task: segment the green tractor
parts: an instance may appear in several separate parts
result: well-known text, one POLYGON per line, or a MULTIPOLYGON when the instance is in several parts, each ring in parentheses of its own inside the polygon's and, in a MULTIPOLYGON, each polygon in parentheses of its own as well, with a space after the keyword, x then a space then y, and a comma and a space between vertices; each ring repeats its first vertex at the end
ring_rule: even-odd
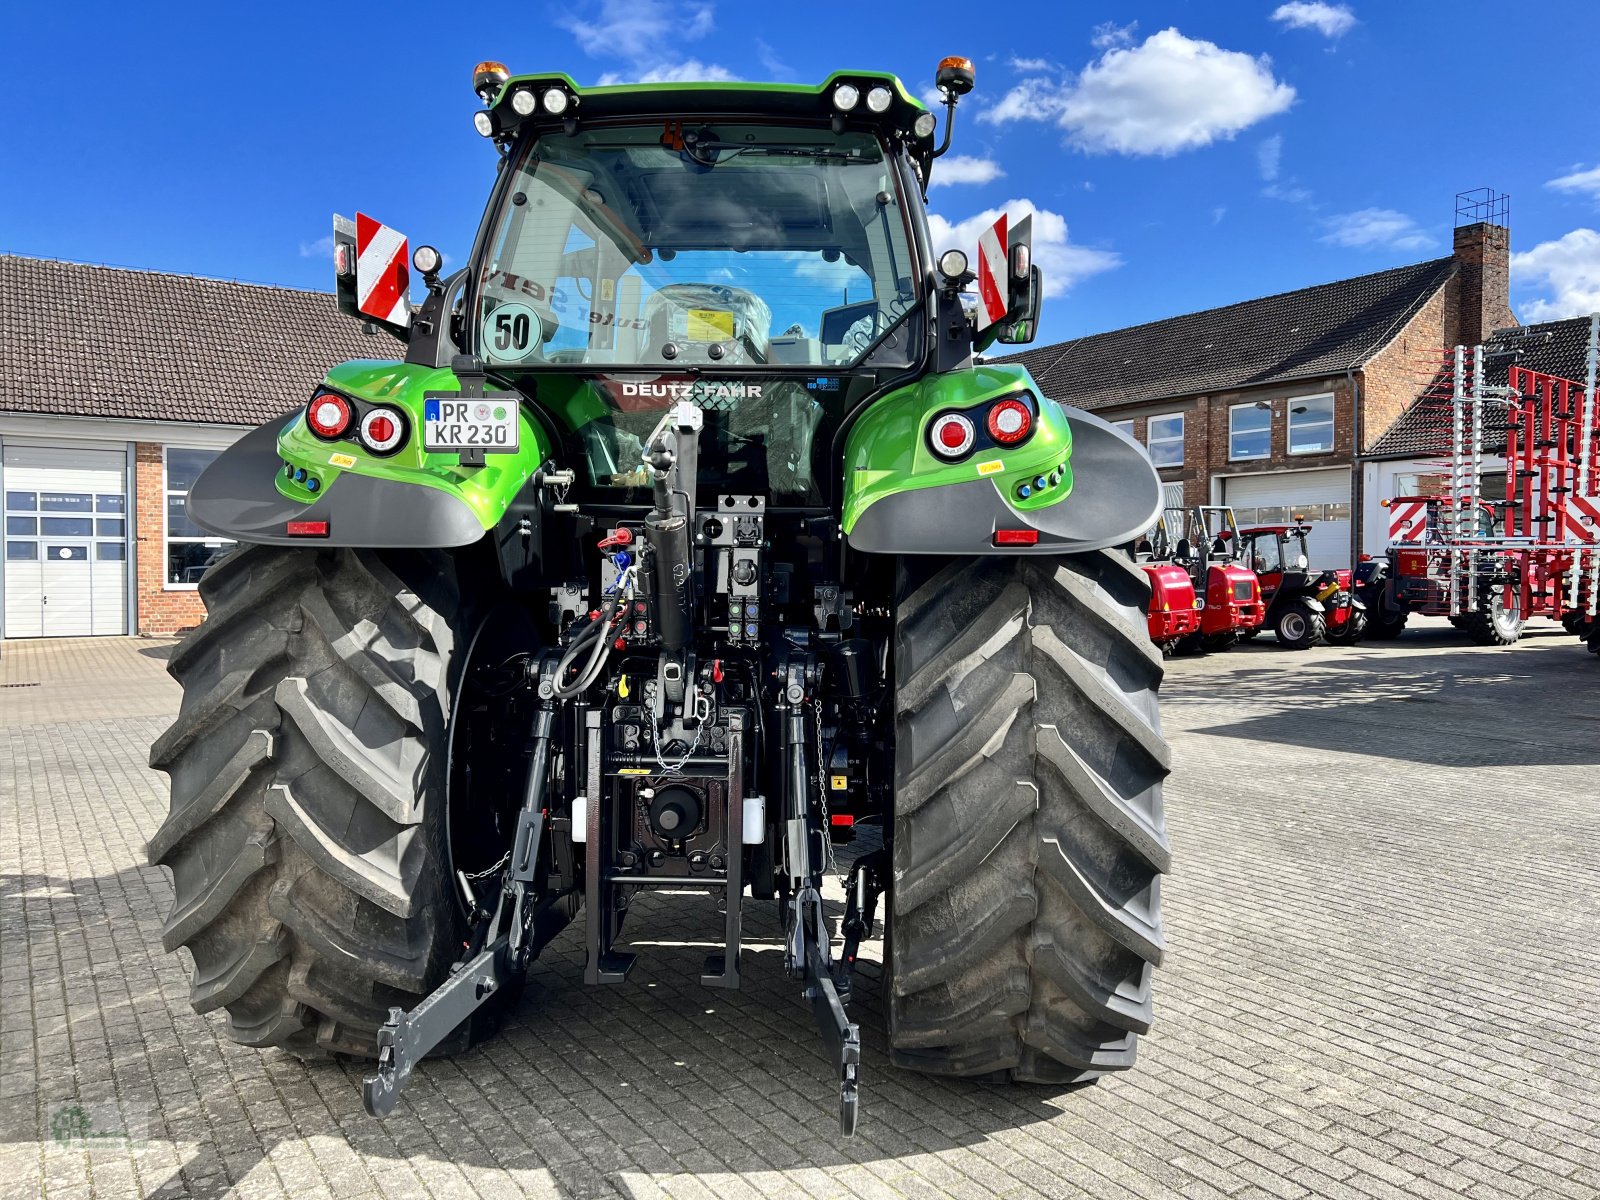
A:
POLYGON ((200 582, 209 617, 172 655, 182 712, 151 753, 171 779, 171 810, 148 850, 175 881, 164 945, 191 953, 193 1008, 225 1011, 236 1042, 374 1059, 364 1102, 383 1116, 418 1063, 490 1032, 540 950, 579 916, 589 985, 623 985, 636 958, 622 936, 633 897, 702 905, 718 946, 700 971, 706 987, 739 987, 744 900, 775 901, 785 929, 782 964, 811 1008, 838 1081, 841 1129, 855 1129, 861 1050, 849 1003, 859 944, 886 924, 883 993, 892 1063, 919 1072, 1067 1084, 1129 1067, 1151 1019, 1151 974, 1163 951, 1158 878, 1170 865, 1160 792, 1169 761, 1156 706, 1163 661, 1144 633, 1147 583, 1125 549, 1159 514, 1161 486, 1139 445, 1104 421, 1043 396, 1023 366, 974 358, 991 345, 1031 341, 1043 288, 1024 222, 985 233, 974 272, 960 251, 934 254, 925 194, 973 66, 954 58, 939 66, 946 128, 891 75, 844 71, 815 86, 715 83, 597 87, 480 64, 474 124, 500 163, 469 261, 451 275, 430 246, 410 256, 426 295, 409 302, 404 239, 374 221, 335 219, 339 305, 404 343, 404 359, 338 365, 292 411, 245 436, 201 476, 187 499, 194 522, 240 544, 200 582), (839 869, 845 903, 823 902, 825 878, 839 869))

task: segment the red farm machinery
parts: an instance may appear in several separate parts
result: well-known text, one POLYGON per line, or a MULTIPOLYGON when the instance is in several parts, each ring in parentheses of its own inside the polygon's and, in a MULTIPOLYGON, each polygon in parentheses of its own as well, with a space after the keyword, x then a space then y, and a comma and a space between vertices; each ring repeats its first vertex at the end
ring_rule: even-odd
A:
POLYGON ((1600 581, 1600 414, 1595 388, 1600 318, 1591 318, 1585 383, 1512 365, 1502 386, 1485 382, 1485 347, 1456 348, 1449 375, 1450 458, 1435 494, 1397 496, 1385 501, 1391 520, 1387 561, 1364 573, 1374 635, 1395 637, 1411 613, 1445 617, 1480 645, 1508 645, 1518 640, 1529 617, 1556 619, 1600 654, 1600 628, 1595 607, 1600 581), (1485 488, 1485 436, 1504 422, 1505 486, 1485 488))
POLYGON ((1310 565, 1308 535, 1312 528, 1297 514, 1292 524, 1251 527, 1238 532, 1241 562, 1250 566, 1265 603, 1263 624, 1272 628, 1281 647, 1300 651, 1324 641, 1351 645, 1360 640, 1366 628, 1367 604, 1354 594, 1350 570, 1316 569, 1310 565))
POLYGON ((1266 612, 1256 575, 1236 561, 1241 542, 1233 511, 1225 505, 1166 509, 1146 545, 1142 545, 1141 564, 1152 584, 1152 597, 1148 618, 1151 639, 1166 652, 1225 649, 1259 631, 1266 612))

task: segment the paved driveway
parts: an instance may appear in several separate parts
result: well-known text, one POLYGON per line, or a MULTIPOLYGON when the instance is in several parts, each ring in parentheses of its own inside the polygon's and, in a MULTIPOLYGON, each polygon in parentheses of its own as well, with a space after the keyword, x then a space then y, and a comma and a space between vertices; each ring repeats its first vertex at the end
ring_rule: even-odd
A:
POLYGON ((777 970, 774 921, 758 909, 744 992, 728 996, 690 982, 716 927, 712 914, 659 903, 632 919, 628 932, 649 943, 630 987, 588 992, 570 934, 536 964, 523 1008, 500 1039, 455 1061, 426 1064, 391 1120, 374 1123, 359 1108, 359 1068, 237 1048, 187 1006, 187 967, 158 949, 170 885, 143 861, 143 845, 165 809, 164 779, 142 765, 178 698, 161 670, 166 644, 126 640, 3 644, 0 659, 0 1194, 8 1196, 647 1196, 1564 1197, 1600 1196, 1600 903, 1600 663, 1554 631, 1503 651, 1468 647, 1443 627, 1417 630, 1395 645, 1282 653, 1268 644, 1171 664, 1164 712, 1177 763, 1167 799, 1177 866, 1165 889, 1169 958, 1159 977, 1157 1023, 1135 1072, 1077 1092, 919 1079, 885 1065, 877 969, 864 970, 865 1097, 860 1137, 834 1139, 827 1078, 807 1011, 777 970))

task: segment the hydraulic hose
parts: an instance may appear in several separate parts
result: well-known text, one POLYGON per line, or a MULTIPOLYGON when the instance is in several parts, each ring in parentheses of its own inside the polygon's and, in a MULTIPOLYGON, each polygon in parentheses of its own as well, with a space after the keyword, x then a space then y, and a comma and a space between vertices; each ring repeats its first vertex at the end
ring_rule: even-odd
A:
POLYGON ((576 636, 563 655, 556 673, 555 696, 562 699, 571 699, 588 689, 599 675, 610 650, 609 626, 617 610, 617 599, 611 598, 605 601, 596 619, 576 636), (561 683, 591 639, 595 642, 589 657, 577 679, 570 684, 561 683))

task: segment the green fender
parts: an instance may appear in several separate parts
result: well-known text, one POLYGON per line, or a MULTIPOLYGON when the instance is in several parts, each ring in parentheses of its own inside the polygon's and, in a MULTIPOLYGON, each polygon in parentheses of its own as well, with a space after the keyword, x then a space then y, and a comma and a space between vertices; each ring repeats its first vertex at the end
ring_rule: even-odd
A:
POLYGON ((987 364, 922 379, 877 399, 852 428, 845 444, 843 530, 851 547, 868 552, 910 554, 1073 553, 1128 544, 1152 526, 1163 504, 1160 478, 1141 445, 1093 414, 1061 405, 1041 394, 1029 373, 1019 364, 987 364), (1035 410, 1033 432, 1012 449, 999 446, 985 433, 985 418, 992 403, 1016 395, 1035 410), (941 458, 932 450, 931 426, 945 412, 964 412, 978 429, 975 447, 956 463, 941 458))
POLYGON ((519 449, 511 454, 486 453, 483 467, 462 466, 459 453, 425 453, 421 437, 424 396, 430 393, 460 393, 461 383, 449 369, 386 361, 351 361, 330 370, 322 386, 362 405, 387 404, 407 417, 409 431, 399 450, 386 456, 371 455, 353 438, 330 441, 315 436, 306 426, 303 408, 270 422, 242 438, 204 471, 188 497, 188 516, 210 532, 241 541, 303 545, 307 534, 289 534, 289 526, 326 530, 309 535, 328 545, 382 547, 453 547, 473 543, 500 520, 516 496, 551 458, 552 448, 542 427, 519 405, 519 449))

